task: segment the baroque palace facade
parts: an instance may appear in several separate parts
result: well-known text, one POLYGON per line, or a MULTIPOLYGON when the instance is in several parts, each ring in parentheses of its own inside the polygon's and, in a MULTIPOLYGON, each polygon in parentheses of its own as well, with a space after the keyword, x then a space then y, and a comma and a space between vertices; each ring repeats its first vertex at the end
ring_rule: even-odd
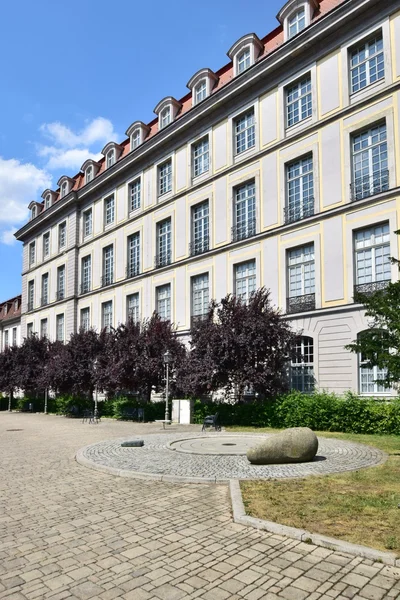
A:
POLYGON ((301 331, 302 360, 292 366, 292 386, 307 391, 312 385, 341 393, 349 389, 365 394, 389 394, 374 382, 379 372, 364 367, 361 359, 343 348, 369 326, 361 306, 353 302, 354 288, 368 293, 398 279, 398 271, 388 258, 399 256, 400 163, 399 109, 400 105, 400 0, 289 0, 278 14, 279 26, 261 40, 254 34, 245 35, 228 50, 230 62, 216 73, 205 67, 188 81, 189 93, 180 100, 167 96, 155 106, 156 117, 151 123, 133 122, 123 143, 108 142, 100 161, 86 160, 77 176, 60 178, 57 190, 44 190, 41 202, 30 202, 31 218, 15 235, 24 244, 21 331, 23 338, 33 332, 63 341, 79 328, 116 326, 129 317, 148 318, 154 310, 175 323, 181 336, 188 336, 192 320, 206 313, 209 300, 234 293, 245 299, 260 285, 270 289, 273 304, 287 314, 295 331, 301 331))

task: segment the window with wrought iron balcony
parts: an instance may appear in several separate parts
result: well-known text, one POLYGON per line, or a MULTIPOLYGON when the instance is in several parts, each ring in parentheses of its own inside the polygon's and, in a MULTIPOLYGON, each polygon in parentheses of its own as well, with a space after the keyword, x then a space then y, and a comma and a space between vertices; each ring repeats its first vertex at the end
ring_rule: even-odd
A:
POLYGON ((59 301, 64 300, 65 296, 65 290, 63 288, 56 290, 56 301, 59 301))
POLYGON ((389 223, 385 223, 365 228, 359 230, 354 233, 355 271, 354 298, 356 302, 358 294, 369 295, 377 291, 385 289, 391 280, 390 236, 389 223))
POLYGON ((383 192, 389 190, 389 177, 386 126, 385 122, 352 136, 352 172, 351 195, 351 201, 357 201, 383 192))
POLYGON ((167 250, 166 250, 156 254, 155 259, 155 268, 158 268, 172 264, 171 263, 171 252, 167 250))
POLYGON ((136 261, 137 262, 129 262, 126 269, 126 276, 127 278, 131 278, 136 276, 140 274, 140 263, 136 261))
POLYGON ((314 198, 313 175, 313 158, 311 154, 287 165, 286 170, 287 204, 284 210, 285 220, 286 224, 292 223, 314 215, 314 198))
POLYGON ((316 305, 315 298, 315 267, 314 244, 312 243, 289 251, 287 259, 288 263, 287 269, 288 287, 288 295, 286 313, 290 314, 314 310, 316 305))
POLYGON ((252 181, 235 189, 234 194, 234 212, 235 224, 232 228, 232 240, 233 242, 242 240, 254 236, 256 233, 256 214, 255 191, 255 182, 252 181))

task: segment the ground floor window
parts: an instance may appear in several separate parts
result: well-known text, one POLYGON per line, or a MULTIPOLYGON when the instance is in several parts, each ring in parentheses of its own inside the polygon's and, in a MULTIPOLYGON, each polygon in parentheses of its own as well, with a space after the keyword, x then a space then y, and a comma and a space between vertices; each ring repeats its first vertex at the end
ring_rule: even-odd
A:
POLYGON ((313 392, 315 382, 314 375, 314 347, 313 338, 307 336, 303 336, 298 338, 293 350, 290 368, 290 385, 291 389, 303 392, 313 392))

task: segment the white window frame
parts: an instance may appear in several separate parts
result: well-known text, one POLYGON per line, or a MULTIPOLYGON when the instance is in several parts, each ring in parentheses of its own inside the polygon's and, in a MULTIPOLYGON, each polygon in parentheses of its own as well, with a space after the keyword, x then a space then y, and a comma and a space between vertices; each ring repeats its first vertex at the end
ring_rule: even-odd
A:
POLYGON ((173 177, 172 158, 170 158, 160 163, 157 167, 157 193, 158 197, 164 196, 167 194, 172 192, 172 181, 173 177), (164 168, 167 168, 167 171, 164 175, 163 172, 164 168))
POLYGON ((30 280, 29 282, 28 280, 27 291, 27 297, 28 311, 33 310, 33 309, 35 305, 35 282, 34 280, 30 280))
POLYGON ((111 148, 106 154, 106 167, 107 169, 114 165, 116 162, 116 152, 115 148, 111 148))
POLYGON ((208 172, 210 168, 210 141, 208 133, 207 135, 193 143, 191 148, 192 154, 192 177, 196 178, 208 172))
POLYGON ((128 183, 128 200, 129 204, 128 208, 128 212, 131 213, 141 208, 142 190, 142 185, 141 176, 134 178, 134 179, 128 183))
POLYGON ((169 125, 172 121, 172 109, 171 105, 167 105, 162 109, 160 113, 159 120, 160 129, 163 129, 169 125))
POLYGON ((127 241, 127 277, 131 278, 140 274, 141 270, 141 235, 140 231, 137 231, 128 236, 127 241))
POLYGON ((31 323, 27 323, 27 337, 28 339, 32 337, 33 335, 33 322, 29 322, 31 323))
POLYGON ((165 266, 171 264, 172 260, 172 220, 170 216, 156 223, 156 257, 157 265, 161 266, 165 266), (164 231, 164 225, 166 228, 164 231))
POLYGON ((286 200, 285 223, 290 223, 298 221, 314 214, 315 206, 315 201, 314 192, 315 186, 314 157, 312 152, 293 160, 288 161, 285 166, 286 188, 286 200))
POLYGON ((45 305, 49 304, 49 272, 42 274, 41 281, 41 306, 45 306, 45 305))
POLYGON ((257 189, 255 180, 244 181, 241 185, 236 186, 233 191, 233 221, 234 225, 233 236, 233 241, 237 241, 249 238, 257 234, 257 189))
POLYGON ((256 113, 255 106, 251 106, 233 118, 234 155, 235 156, 240 156, 247 152, 255 149, 256 145, 256 113))
POLYGON ((380 283, 384 287, 387 282, 391 281, 391 275, 390 226, 388 222, 362 228, 354 231, 354 260, 355 286, 366 286, 366 293, 369 285, 380 283), (369 238, 364 237, 363 239, 357 240, 358 235, 366 234, 371 231, 369 238), (367 240, 371 240, 369 244, 367 240))
POLYGON ((94 209, 90 208, 83 211, 83 237, 86 238, 92 235, 93 231, 93 210, 94 209))
POLYGON ((206 252, 210 249, 210 204, 208 199, 196 204, 191 207, 191 250, 190 252, 191 256, 197 255, 206 252))
POLYGON ((113 300, 109 300, 101 303, 101 327, 107 331, 109 331, 113 326, 113 300))
POLYGON ((68 193, 69 192, 68 185, 68 181, 64 181, 63 183, 62 181, 60 192, 60 196, 61 198, 65 197, 68 193))
POLYGON ((140 146, 142 142, 142 132, 140 128, 137 128, 132 132, 131 137, 131 150, 133 150, 140 146))
POLYGON ((29 266, 31 266, 35 264, 36 258, 36 245, 35 241, 34 241, 29 244, 28 252, 29 254, 29 266))
POLYGON ((57 300, 64 300, 66 295, 66 269, 65 265, 62 265, 57 268, 57 287, 56 291, 57 295, 57 300))
POLYGON ((67 225, 66 221, 64 221, 58 225, 58 246, 59 250, 66 248, 67 244, 67 225))
POLYGON ((115 220, 115 194, 113 193, 104 198, 104 226, 109 227, 114 224, 115 220))
POLYGON ((85 182, 86 184, 90 182, 94 179, 94 170, 93 165, 89 165, 86 169, 85 174, 85 182))
POLYGON ((257 269, 256 258, 244 262, 238 263, 234 265, 234 292, 235 296, 243 301, 243 302, 248 303, 252 294, 257 290, 257 269))
POLYGON ((296 80, 285 86, 284 92, 285 98, 285 125, 286 129, 298 126, 302 123, 310 121, 313 117, 314 95, 312 74, 309 70, 296 80), (296 89, 301 94, 290 100, 290 94, 296 93, 296 89), (305 99, 307 108, 303 117, 303 99, 305 99), (291 119, 290 117, 291 112, 299 114, 297 120, 294 120, 293 115, 291 119), (304 93, 303 91, 304 83, 308 86, 304 93))
POLYGON ((171 283, 166 283, 156 287, 156 311, 162 320, 167 321, 171 321, 171 283), (162 296, 160 295, 166 293, 162 296))
POLYGON ((43 339, 48 337, 48 319, 46 318, 44 318, 40 320, 40 338, 43 339))
POLYGON ((134 323, 140 322, 140 297, 139 292, 135 292, 126 296, 126 301, 127 321, 132 319, 134 323))
MULTIPOLYGON (((359 394, 362 396, 372 396, 381 395, 389 396, 393 394, 391 388, 387 388, 377 382, 378 379, 383 379, 386 375, 388 369, 380 369, 376 366, 369 367, 365 366, 368 361, 363 360, 361 352, 358 356, 358 380, 359 394), (365 385, 369 388, 373 389, 365 389, 365 385)), ((357 338, 361 337, 363 333, 362 331, 358 333, 357 338)))
POLYGON ((315 244, 311 242, 295 248, 288 249, 287 262, 288 298, 295 298, 316 293, 315 276, 316 278, 315 244), (300 274, 300 278, 292 281, 296 284, 296 291, 291 284, 291 276, 298 274, 300 274), (300 282, 300 291, 298 288, 297 282, 300 282), (295 260, 298 256, 299 260, 295 260), (297 252, 297 257, 295 255, 297 252))
POLYGON ((51 196, 49 193, 47 196, 46 194, 45 203, 45 209, 47 209, 51 207, 51 196))
POLYGON ((103 285, 102 287, 110 285, 114 283, 115 258, 114 253, 114 245, 110 244, 102 248, 102 277, 103 285))
POLYGON ((59 341, 63 343, 65 342, 65 317, 64 312, 60 314, 56 315, 56 340, 59 341))
POLYGON ((353 45, 349 50, 349 78, 350 94, 356 94, 370 86, 376 84, 385 79, 385 72, 386 68, 385 59, 385 44, 382 29, 378 29, 375 33, 370 35, 353 45), (355 88, 353 78, 353 72, 359 71, 361 65, 365 65, 365 85, 356 89, 355 88), (377 59, 381 56, 381 64, 383 67, 383 75, 371 82, 371 73, 373 70, 372 62, 377 59), (353 54, 362 52, 363 48, 365 52, 365 58, 355 65, 352 64, 353 58, 353 54), (382 48, 371 56, 371 43, 376 42, 381 40, 382 44, 382 48))
POLYGON ((306 28, 307 24, 306 23, 306 10, 305 5, 301 6, 288 17, 287 21, 287 25, 288 39, 292 38, 306 28), (291 29, 294 24, 295 26, 295 31, 292 33, 291 29))
POLYGON ((290 367, 290 388, 305 393, 313 393, 315 386, 314 366, 315 362, 314 340, 311 336, 302 336, 297 340, 293 349, 294 355, 291 360, 290 367), (300 385, 293 385, 293 381, 294 377, 300 385))
POLYGON ((80 309, 80 328, 84 330, 84 331, 88 331, 90 328, 90 307, 85 307, 80 309), (86 314, 87 316, 87 324, 86 321, 86 314))
POLYGON ((352 190, 352 200, 360 200, 388 190, 390 186, 389 175, 389 152, 388 123, 384 120, 352 133, 350 139, 351 146, 350 150, 351 158, 352 190), (379 164, 379 169, 374 168, 379 164), (364 174, 366 168, 368 173, 364 174), (374 142, 375 137, 379 138, 374 142), (357 173, 361 173, 360 177, 357 173))
POLYGON ((250 46, 246 46, 240 50, 236 57, 236 73, 237 75, 242 73, 249 68, 252 64, 252 55, 250 46))
POLYGON ((210 301, 210 280, 209 271, 204 273, 198 274, 191 277, 191 318, 192 322, 195 320, 202 320, 208 313, 210 301))
POLYGON ((83 294, 91 291, 92 283, 92 257, 90 253, 89 255, 83 256, 81 260, 81 293, 83 294))
POLYGON ((203 100, 207 98, 208 94, 208 88, 207 79, 205 78, 199 81, 195 86, 193 92, 194 100, 194 104, 196 105, 203 101, 203 100))
POLYGON ((50 232, 45 232, 47 233, 43 234, 43 259, 48 258, 50 255, 50 249, 51 251, 50 242, 50 232))

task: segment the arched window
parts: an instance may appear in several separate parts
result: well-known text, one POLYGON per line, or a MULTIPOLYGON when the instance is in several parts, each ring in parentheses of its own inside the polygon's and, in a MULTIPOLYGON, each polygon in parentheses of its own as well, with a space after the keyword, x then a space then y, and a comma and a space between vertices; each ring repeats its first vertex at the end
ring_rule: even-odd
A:
POLYGON ((31 212, 32 219, 34 219, 37 215, 37 207, 35 206, 33 206, 31 212))
POLYGON ((288 38, 292 38, 305 28, 306 24, 306 20, 305 9, 303 6, 302 8, 293 14, 288 20, 288 38))
MULTIPOLYGON (((379 381, 385 379, 387 374, 387 369, 382 367, 382 369, 375 365, 371 364, 361 352, 358 357, 359 373, 359 394, 379 394, 388 393, 389 389, 384 387, 384 385, 379 381)), ((357 335, 358 341, 366 332, 362 331, 357 335)))
POLYGON ((89 183, 93 178, 93 166, 88 166, 86 170, 86 183, 89 183))
POLYGON ((172 107, 168 106, 161 112, 160 117, 160 127, 163 128, 167 126, 171 121, 171 108, 172 107))
POLYGON ((61 197, 63 197, 67 195, 68 191, 68 182, 66 181, 62 183, 61 190, 61 197))
POLYGON ((46 197, 45 202, 45 209, 46 209, 50 208, 51 204, 51 196, 49 193, 46 197))
POLYGON ((111 167, 115 162, 115 149, 111 149, 107 154, 106 156, 107 168, 111 167))
POLYGON ((292 350, 293 351, 290 369, 290 388, 296 390, 303 392, 312 392, 315 386, 314 371, 314 349, 313 338, 307 336, 303 336, 298 338, 296 343, 292 350))

